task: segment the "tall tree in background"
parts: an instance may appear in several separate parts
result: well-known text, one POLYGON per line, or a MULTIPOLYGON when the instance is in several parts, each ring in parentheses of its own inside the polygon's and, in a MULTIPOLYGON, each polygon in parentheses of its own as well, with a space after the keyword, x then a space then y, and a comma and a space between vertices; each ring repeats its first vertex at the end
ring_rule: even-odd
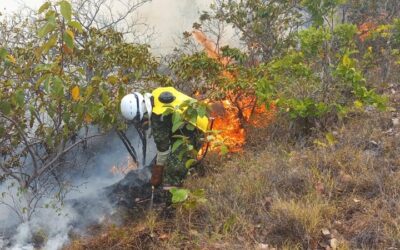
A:
POLYGON ((291 43, 292 34, 300 28, 304 22, 301 17, 302 17, 299 6, 300 0, 296 1, 290 0, 281 0, 263 1, 259 0, 237 1, 233 1, 217 0, 213 6, 213 17, 224 21, 232 26, 239 31, 239 36, 246 45, 250 55, 257 55, 261 56, 262 60, 268 60, 274 56, 280 55, 286 46, 291 43))

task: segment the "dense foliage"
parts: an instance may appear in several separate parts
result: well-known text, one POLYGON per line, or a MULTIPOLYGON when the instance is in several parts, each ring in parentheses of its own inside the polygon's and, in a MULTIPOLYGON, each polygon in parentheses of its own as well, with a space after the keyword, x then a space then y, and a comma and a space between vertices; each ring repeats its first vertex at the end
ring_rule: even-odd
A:
MULTIPOLYGON (((389 80, 388 76, 398 68, 398 19, 395 18, 398 13, 381 13, 390 17, 373 20, 366 16, 362 19, 356 10, 360 3, 356 1, 325 1, 321 0, 303 1, 254 1, 218 1, 211 6, 211 11, 202 13, 199 23, 194 24, 196 29, 210 30, 212 24, 223 22, 235 30, 241 39, 244 48, 221 47, 217 40, 215 45, 219 58, 206 57, 204 53, 180 54, 172 64, 172 69, 178 69, 174 75, 178 80, 194 85, 194 89, 201 92, 201 87, 206 88, 203 92, 215 98, 224 98, 229 93, 251 95, 256 94, 259 103, 277 105, 282 114, 306 130, 318 125, 327 126, 327 122, 340 119, 352 112, 366 108, 385 109, 387 101, 385 97, 379 94, 381 87, 389 80), (377 72, 383 77, 378 79, 377 72)), ((388 5, 378 5, 379 8, 388 8, 388 5)), ((220 26, 214 25, 216 33, 220 26)))
MULTIPOLYGON (((22 220, 29 219, 40 198, 57 190, 57 199, 61 199, 67 187, 58 180, 58 171, 71 164, 65 158, 67 153, 90 139, 114 128, 121 128, 125 126, 119 115, 118 104, 121 97, 131 89, 140 90, 163 84, 173 85, 190 93, 204 94, 212 99, 228 99, 241 110, 240 98, 244 96, 256 97, 258 104, 277 107, 282 117, 287 118, 301 131, 307 131, 318 126, 326 128, 355 111, 376 108, 382 110, 386 108, 387 101, 380 91, 398 69, 400 36, 399 10, 395 0, 388 0, 370 7, 370 1, 318 0, 289 1, 281 0, 215 1, 209 12, 204 12, 194 27, 213 37, 222 38, 222 27, 231 27, 241 40, 237 48, 225 46, 216 41, 217 57, 212 57, 202 51, 185 50, 181 47, 168 61, 168 69, 161 74, 158 70, 159 64, 149 51, 149 45, 126 42, 123 34, 111 26, 99 29, 80 23, 82 13, 74 13, 73 6, 66 0, 53 4, 46 2, 39 10, 36 20, 5 19, 0 26, 0 31, 5 37, 0 43, 0 151, 2 158, 0 162, 0 181, 18 186, 19 206, 15 210, 22 220), (90 124, 96 127, 95 132, 89 129, 90 124)), ((205 106, 194 103, 180 115, 174 114, 175 130, 182 127, 184 116, 191 118, 205 115, 205 106)), ((182 139, 179 143, 183 144, 193 156, 197 153, 190 144, 184 144, 182 139)), ((192 39, 190 32, 185 34, 185 40, 192 39)))
MULTIPOLYGON (((125 42, 121 33, 116 32, 112 29, 100 30, 93 28, 87 30, 73 17, 72 8, 68 1, 61 1, 53 5, 48 1, 40 7, 37 21, 16 22, 11 32, 24 39, 24 43, 6 39, 0 45, 0 126, 1 144, 0 181, 6 181, 10 187, 18 185, 18 194, 4 193, 1 202, 11 206, 22 220, 29 219, 36 207, 43 205, 38 201, 44 196, 56 193, 56 199, 61 200, 68 187, 68 182, 62 181, 62 169, 74 167, 76 163, 65 158, 66 154, 77 147, 83 145, 91 138, 98 136, 111 129, 125 126, 119 114, 119 101, 130 88, 146 88, 146 82, 153 76, 158 65, 150 53, 147 45, 141 45, 125 42), (10 199, 15 204, 7 204, 10 199), (14 196, 12 200, 5 196, 14 196), (96 129, 89 130, 90 125, 96 129)), ((6 22, 2 28, 9 28, 6 22)), ((8 32, 9 37, 14 36, 8 32)))

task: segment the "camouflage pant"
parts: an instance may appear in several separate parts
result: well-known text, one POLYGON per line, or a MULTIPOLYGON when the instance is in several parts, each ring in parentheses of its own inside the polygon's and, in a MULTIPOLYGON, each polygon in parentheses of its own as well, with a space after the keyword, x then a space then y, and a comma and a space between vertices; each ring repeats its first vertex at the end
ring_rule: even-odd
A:
MULTIPOLYGON (((155 143, 156 143, 157 151, 162 152, 169 150, 172 145, 174 141, 172 131, 172 115, 164 116, 157 115, 153 114, 151 118, 152 127, 152 131, 155 143)), ((188 170, 185 166, 185 163, 188 158, 184 156, 180 160, 178 156, 183 149, 179 148, 174 152, 169 154, 166 162, 164 166, 164 183, 172 185, 177 185, 181 184, 182 180, 186 177, 188 170)))

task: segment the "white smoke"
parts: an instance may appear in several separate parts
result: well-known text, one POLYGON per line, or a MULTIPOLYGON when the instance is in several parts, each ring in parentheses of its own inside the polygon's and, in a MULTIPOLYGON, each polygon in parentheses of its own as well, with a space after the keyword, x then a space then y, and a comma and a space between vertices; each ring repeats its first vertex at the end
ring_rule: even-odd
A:
MULTIPOLYGON (((124 164, 129 156, 122 143, 117 136, 111 135, 106 138, 89 143, 89 150, 76 155, 76 159, 83 164, 81 168, 72 170, 70 174, 72 185, 78 187, 72 192, 68 193, 66 200, 85 200, 89 197, 88 201, 97 203, 89 204, 82 210, 89 213, 83 219, 81 212, 70 206, 66 205, 60 208, 38 208, 31 221, 20 224, 15 214, 7 207, 0 204, 0 249, 34 249, 32 238, 36 232, 42 232, 45 243, 43 250, 60 249, 68 240, 68 235, 71 229, 83 227, 92 222, 100 222, 105 213, 113 213, 113 208, 104 200, 96 199, 100 191, 105 187, 115 183, 123 177, 122 175, 113 175, 109 169, 116 164, 124 164)), ((207 10, 212 0, 152 0, 151 2, 141 7, 138 14, 145 23, 154 29, 155 37, 151 41, 151 46, 155 54, 167 54, 176 46, 176 42, 184 31, 191 31, 193 23, 197 21, 202 10, 207 10)), ((0 0, 0 11, 7 7, 6 12, 17 10, 21 3, 26 4, 32 8, 37 9, 44 0, 30 0, 6 1, 0 0)), ((154 157, 154 144, 150 141, 147 163, 154 157)), ((4 183, 0 188, 0 193, 10 191, 4 183)), ((53 200, 45 200, 41 204, 49 203, 53 200)), ((134 145, 140 152, 138 142, 134 145)), ((129 138, 135 138, 131 131, 129 138)), ((139 162, 143 161, 139 158, 139 162)))
MULTIPOLYGON (((112 215, 115 209, 103 195, 103 189, 117 182, 125 176, 121 173, 112 173, 110 168, 114 165, 120 165, 127 164, 127 160, 130 156, 118 136, 112 133, 107 136, 88 143, 88 147, 84 152, 81 148, 73 155, 82 166, 69 172, 71 185, 76 187, 67 194, 64 206, 58 206, 45 208, 43 204, 51 204, 55 202, 50 198, 46 198, 41 201, 42 205, 38 208, 30 221, 22 223, 18 220, 14 212, 4 205, 0 205, 0 249, 8 249, 12 250, 23 249, 35 249, 33 238, 37 235, 43 237, 43 244, 42 249, 47 250, 55 250, 60 249, 68 242, 71 229, 75 233, 83 234, 86 227, 92 224, 100 223, 108 216, 112 215)), ((141 143, 133 129, 130 129, 127 134, 138 154, 139 158, 139 162, 142 162, 140 147, 141 143)), ((148 150, 146 162, 149 163, 155 154, 154 142, 149 140, 148 150)), ((0 188, 0 193, 13 191, 4 183, 0 188)))
MULTIPOLYGON (((138 24, 144 23, 147 26, 137 25, 137 28, 141 34, 147 30, 153 30, 154 33, 149 41, 153 53, 157 55, 164 55, 170 53, 176 47, 177 43, 181 38, 184 31, 191 31, 194 22, 198 22, 200 14, 204 11, 209 9, 214 0, 152 0, 145 4, 138 9, 135 14, 138 18, 138 24)), ((0 0, 0 12, 9 13, 16 11, 24 6, 26 6, 32 9, 37 9, 45 0, 28 0, 6 1, 0 0)), ((223 43, 230 45, 238 45, 238 39, 232 39, 235 35, 233 29, 231 27, 227 27, 227 31, 223 40, 223 43)), ((115 13, 119 12, 121 7, 117 5, 115 7, 115 13)))
POLYGON ((153 0, 152 2, 144 6, 140 9, 139 14, 141 16, 145 23, 154 28, 155 33, 154 38, 150 44, 155 54, 164 54, 170 52, 176 45, 176 41, 184 31, 190 31, 192 28, 192 24, 197 21, 202 10, 206 10, 213 1, 211 0, 153 0))
MULTIPOLYGON (((11 241, 14 244, 8 248, 12 250, 27 249, 35 249, 35 247, 32 243, 33 232, 43 232, 48 239, 43 249, 46 250, 56 250, 61 248, 68 240, 68 233, 72 228, 71 222, 73 221, 73 214, 68 214, 70 215, 65 214, 61 216, 59 215, 53 210, 47 209, 49 210, 41 210, 31 221, 20 224, 16 230, 16 234, 11 241)), ((63 212, 69 211, 70 213, 74 211, 69 208, 64 208, 63 212)))
POLYGON ((12 250, 23 249, 33 249, 33 246, 24 246, 23 242, 28 242, 32 237, 30 225, 26 223, 22 223, 17 229, 16 235, 13 237, 13 241, 18 243, 11 247, 12 250))

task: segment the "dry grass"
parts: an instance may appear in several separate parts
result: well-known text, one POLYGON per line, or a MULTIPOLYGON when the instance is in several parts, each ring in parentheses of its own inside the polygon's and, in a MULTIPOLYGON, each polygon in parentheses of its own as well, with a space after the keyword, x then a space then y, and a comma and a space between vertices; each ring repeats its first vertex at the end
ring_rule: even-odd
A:
POLYGON ((265 240, 275 244, 282 244, 282 242, 299 243, 304 247, 311 246, 317 241, 319 233, 322 227, 328 227, 325 223, 329 222, 329 218, 335 213, 335 208, 324 202, 318 197, 309 197, 301 201, 289 200, 279 200, 274 202, 269 218, 269 222, 271 225, 270 231, 265 240))
POLYGON ((68 249, 96 249, 109 247, 115 249, 255 249, 266 244, 281 249, 325 249, 327 240, 321 233, 321 229, 327 229, 338 242, 338 249, 400 249, 400 157, 400 127, 392 127, 390 121, 392 116, 390 112, 356 113, 338 126, 324 132, 314 131, 311 136, 290 135, 286 129, 288 125, 279 122, 267 129, 248 129, 248 143, 243 153, 228 156, 223 159, 209 154, 204 174, 190 176, 185 183, 186 187, 192 189, 205 188, 208 203, 190 212, 181 209, 169 210, 169 216, 165 216, 165 212, 148 215, 138 224, 122 228, 109 227, 103 230, 103 234, 84 240, 75 241, 68 249), (331 143, 324 137, 328 131, 335 136, 335 142, 331 143))

